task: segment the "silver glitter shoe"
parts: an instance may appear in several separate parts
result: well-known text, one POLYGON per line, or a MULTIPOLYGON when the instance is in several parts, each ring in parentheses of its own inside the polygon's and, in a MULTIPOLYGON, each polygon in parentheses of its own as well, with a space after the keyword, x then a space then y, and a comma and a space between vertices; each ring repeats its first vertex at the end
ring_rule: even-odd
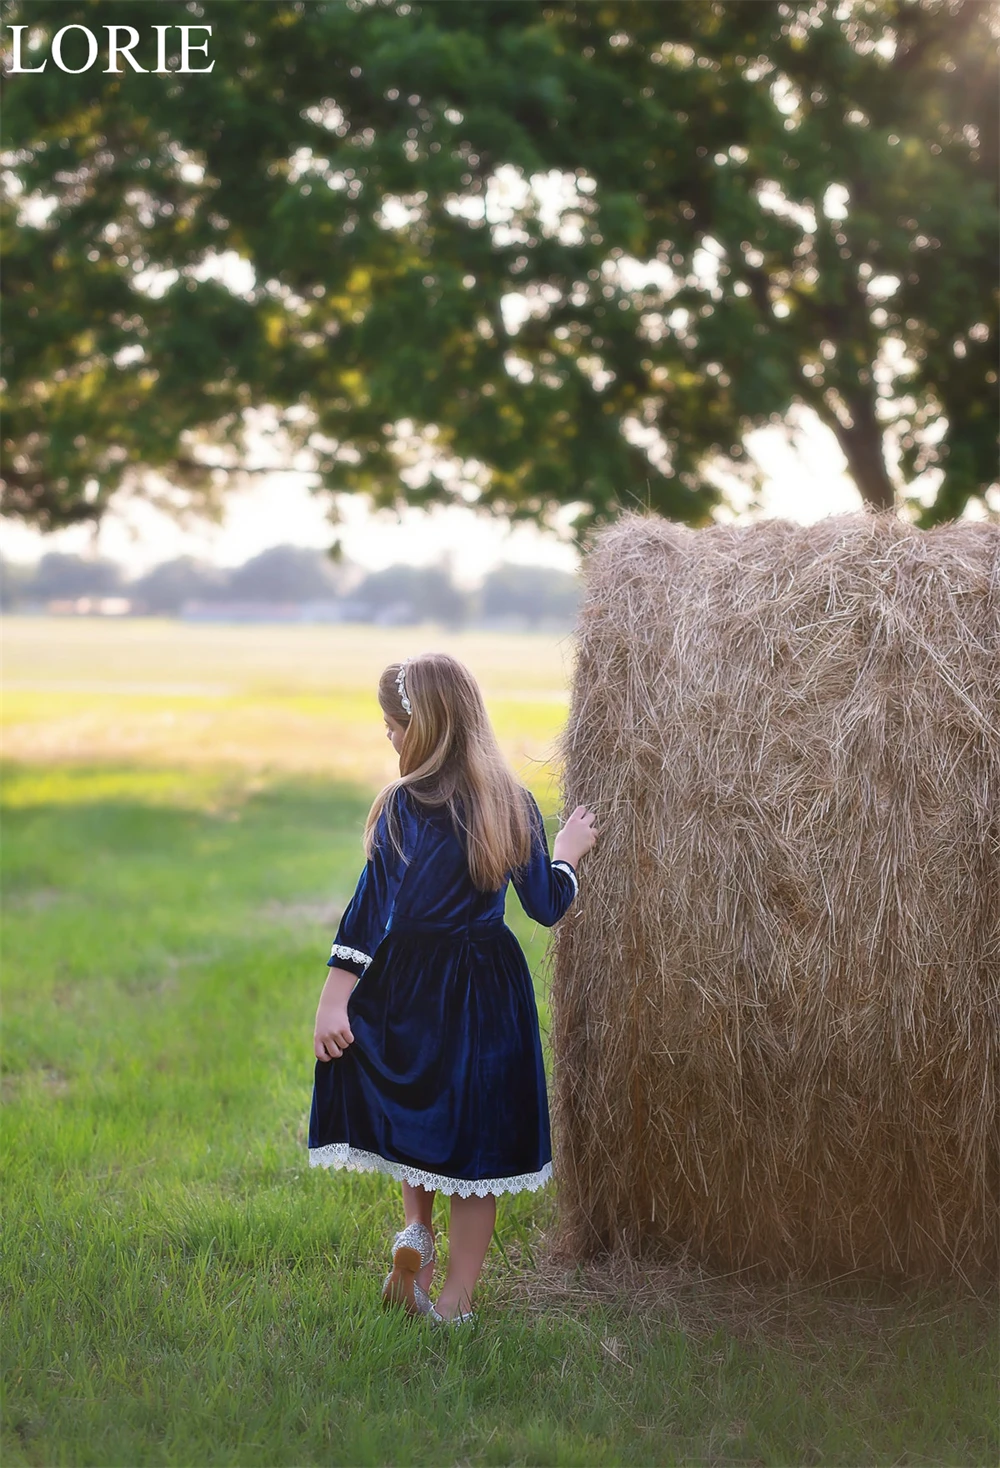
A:
POLYGON ((471 1325, 475 1322, 476 1318, 474 1311, 461 1312, 453 1317, 446 1317, 440 1314, 428 1300, 428 1316, 436 1323, 451 1326, 471 1325))
POLYGON ((416 1275, 423 1268, 437 1259, 433 1236, 429 1228, 420 1223, 411 1223, 398 1233, 393 1240, 392 1270, 384 1282, 382 1293, 383 1304, 387 1307, 401 1306, 411 1316, 428 1314, 432 1307, 426 1294, 416 1282, 416 1275))
POLYGON ((433 1308, 429 1297, 414 1279, 412 1286, 413 1304, 412 1309, 406 1298, 405 1291, 401 1294, 397 1294, 392 1273, 384 1281, 382 1294, 383 1304, 388 1308, 401 1304, 408 1314, 415 1316, 429 1316, 433 1308))

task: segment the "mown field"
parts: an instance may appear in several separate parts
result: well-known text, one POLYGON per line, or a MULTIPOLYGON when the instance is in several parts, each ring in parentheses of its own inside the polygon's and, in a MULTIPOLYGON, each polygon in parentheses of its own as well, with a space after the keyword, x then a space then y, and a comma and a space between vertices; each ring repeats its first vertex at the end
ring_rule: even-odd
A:
MULTIPOLYGON (((388 659, 433 645, 454 650, 479 674, 505 748, 548 812, 557 806, 554 746, 565 711, 570 647, 551 639, 332 628, 222 628, 10 618, 5 631, 3 834, 4 1465, 607 1464, 995 1464, 998 1455, 996 1303, 969 1294, 848 1287, 780 1290, 702 1278, 687 1265, 616 1281, 552 1262, 545 1249, 556 1201, 551 1192, 502 1202, 476 1331, 447 1334, 378 1309, 387 1240, 399 1217, 396 1186, 382 1178, 309 1171, 303 1146, 312 1075, 311 1026, 329 940, 360 866, 359 831, 374 788, 393 771, 374 696, 375 677, 388 659)), ((510 916, 535 970, 544 1022, 546 937, 513 906, 510 916)))

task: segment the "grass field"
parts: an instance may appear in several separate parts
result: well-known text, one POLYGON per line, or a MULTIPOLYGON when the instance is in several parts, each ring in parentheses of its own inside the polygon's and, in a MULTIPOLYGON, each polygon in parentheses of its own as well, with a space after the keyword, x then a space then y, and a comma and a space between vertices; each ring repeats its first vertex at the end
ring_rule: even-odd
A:
POLYGON ((570 652, 569 638, 438 632, 423 628, 381 629, 353 626, 210 626, 163 621, 9 618, 4 638, 3 744, 6 758, 227 766, 236 771, 280 770, 312 773, 374 789, 394 774, 391 748, 378 737, 382 722, 374 692, 378 674, 390 660, 425 650, 452 651, 476 671, 502 743, 516 768, 550 806, 555 800, 550 748, 565 716, 570 652))
MULTIPOLYGON (((331 934, 360 866, 359 830, 374 786, 393 769, 371 688, 388 658, 429 645, 453 647, 480 674, 505 745, 548 811, 555 808, 553 743, 565 712, 566 648, 542 638, 450 637, 359 629, 236 629, 11 619, 5 631, 4 930, 4 1465, 595 1464, 991 1464, 997 1462, 995 1305, 972 1296, 853 1288, 769 1291, 705 1279, 679 1265, 636 1293, 551 1264, 544 1251, 555 1202, 551 1192, 502 1202, 475 1332, 446 1334, 377 1309, 388 1235, 399 1220, 396 1187, 383 1178, 309 1171, 303 1147, 312 1076, 311 1023, 331 934)), ((544 934, 513 907, 510 917, 536 971, 544 1022, 544 934)))

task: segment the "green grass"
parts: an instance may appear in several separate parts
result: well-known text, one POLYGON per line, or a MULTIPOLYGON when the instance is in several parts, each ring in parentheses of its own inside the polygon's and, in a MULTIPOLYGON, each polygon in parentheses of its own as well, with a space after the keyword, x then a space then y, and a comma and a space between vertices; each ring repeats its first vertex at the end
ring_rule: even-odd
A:
POLYGON ((550 800, 554 796, 553 743, 566 715, 569 639, 539 634, 448 633, 426 628, 198 626, 160 620, 10 617, 3 626, 3 732, 6 757, 18 760, 135 763, 157 767, 224 762, 233 768, 323 773, 332 779, 373 788, 390 779, 395 770, 389 745, 377 737, 382 723, 374 692, 381 669, 395 657, 428 649, 449 650, 468 664, 481 683, 500 741, 515 767, 550 800))
MULTIPOLYGON (((502 1202, 475 1332, 445 1334, 377 1308, 389 1234, 399 1223, 398 1188, 386 1179, 308 1169, 304 1143, 312 1075, 311 1024, 332 930, 357 874, 369 785, 321 770, 294 773, 276 750, 221 765, 202 759, 122 761, 102 693, 84 707, 100 759, 12 763, 4 782, 4 1028, 3 1465, 11 1465, 546 1464, 993 1464, 996 1460, 996 1324, 990 1303, 936 1293, 836 1295, 818 1290, 787 1297, 792 1329, 774 1323, 775 1313, 715 1310, 720 1286, 707 1290, 705 1308, 678 1310, 668 1297, 639 1311, 614 1291, 597 1300, 583 1278, 553 1288, 543 1246, 555 1204, 551 1191, 502 1202)), ((241 694, 281 726, 302 689, 292 678, 284 694, 244 688, 241 694)), ((546 938, 514 905, 510 916, 536 970, 545 1025, 542 967, 546 938)), ((519 662, 512 639, 493 707, 516 723, 519 662)), ((28 711, 43 734, 65 717, 65 693, 38 693, 60 707, 28 711)), ((107 647, 103 628, 76 651, 78 667, 107 647)), ((346 732, 328 709, 330 744, 346 732)))

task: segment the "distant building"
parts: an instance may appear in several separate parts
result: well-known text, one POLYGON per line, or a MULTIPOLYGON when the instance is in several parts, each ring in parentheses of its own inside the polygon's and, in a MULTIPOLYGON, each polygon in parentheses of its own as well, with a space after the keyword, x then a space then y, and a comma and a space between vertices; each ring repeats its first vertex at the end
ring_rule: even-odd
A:
POLYGON ((182 621, 206 623, 310 624, 323 623, 338 623, 345 620, 345 603, 334 600, 282 603, 258 601, 192 601, 183 602, 179 615, 182 621))
POLYGON ((49 600, 45 605, 46 612, 51 615, 66 616, 125 616, 132 613, 133 605, 129 598, 114 596, 84 596, 76 598, 49 600))

